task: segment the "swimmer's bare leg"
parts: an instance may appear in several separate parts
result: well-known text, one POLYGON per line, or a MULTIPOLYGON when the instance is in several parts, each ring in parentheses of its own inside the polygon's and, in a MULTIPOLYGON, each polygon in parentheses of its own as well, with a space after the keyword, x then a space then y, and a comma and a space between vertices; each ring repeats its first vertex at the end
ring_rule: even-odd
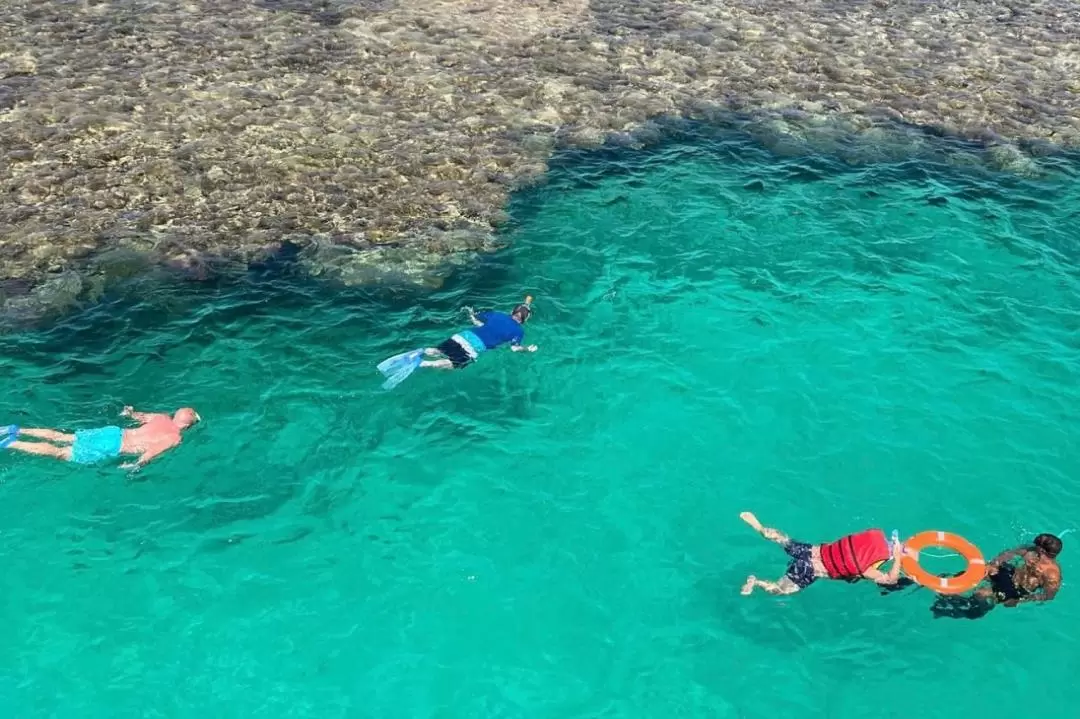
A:
POLYGON ((49 429, 27 428, 19 428, 18 436, 26 436, 61 444, 72 444, 75 439, 74 435, 49 429))
POLYGON ((434 360, 426 360, 421 362, 419 366, 423 368, 448 369, 453 369, 453 365, 450 359, 446 358, 443 352, 436 348, 429 347, 424 349, 424 355, 428 357, 442 357, 442 359, 434 360))
POLYGON ((757 579, 754 575, 749 575, 741 590, 742 596, 748 596, 754 591, 755 587, 760 588, 772 595, 791 595, 801 590, 788 576, 781 577, 777 582, 771 582, 757 579))
POLYGON ((70 460, 71 456, 71 447, 59 447, 51 444, 40 442, 27 442, 17 441, 8 445, 7 449, 14 450, 30 454, 41 456, 46 456, 65 461, 70 460))
POLYGON ((778 544, 784 545, 790 542, 790 538, 786 535, 778 530, 773 528, 764 527, 752 512, 742 512, 739 517, 749 525, 763 537, 778 544))

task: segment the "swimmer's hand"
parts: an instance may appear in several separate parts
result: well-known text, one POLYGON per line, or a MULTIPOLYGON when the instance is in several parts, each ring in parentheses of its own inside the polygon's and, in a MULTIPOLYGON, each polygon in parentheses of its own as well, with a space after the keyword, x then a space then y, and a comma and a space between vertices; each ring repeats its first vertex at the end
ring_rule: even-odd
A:
POLYGON ((538 349, 537 345, 522 346, 520 345, 512 345, 511 347, 512 351, 519 352, 521 351, 536 352, 538 349))
POLYGON ((892 540, 892 558, 896 572, 899 573, 900 565, 906 553, 906 549, 903 543, 896 539, 892 540))
POLYGON ((991 562, 986 565, 986 572, 987 576, 992 576, 998 573, 1000 566, 993 562, 991 562))

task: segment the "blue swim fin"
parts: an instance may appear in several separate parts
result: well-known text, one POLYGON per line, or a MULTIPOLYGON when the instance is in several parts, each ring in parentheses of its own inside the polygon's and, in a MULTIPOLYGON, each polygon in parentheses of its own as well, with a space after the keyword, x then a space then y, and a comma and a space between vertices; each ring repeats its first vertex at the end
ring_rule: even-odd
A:
POLYGON ((377 369, 388 379, 382 384, 383 389, 391 390, 406 379, 419 367, 423 357, 423 350, 418 349, 391 357, 378 364, 377 369))
POLYGON ((19 427, 15 425, 9 425, 5 427, 0 427, 0 449, 5 449, 16 440, 19 432, 19 427))

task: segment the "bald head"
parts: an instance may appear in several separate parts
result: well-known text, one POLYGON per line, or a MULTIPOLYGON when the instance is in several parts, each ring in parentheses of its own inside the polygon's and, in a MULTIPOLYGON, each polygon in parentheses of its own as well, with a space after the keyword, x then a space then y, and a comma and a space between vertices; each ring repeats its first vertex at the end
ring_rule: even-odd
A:
POLYGON ((177 410, 173 416, 173 422, 182 430, 189 428, 202 419, 194 409, 185 407, 177 410))

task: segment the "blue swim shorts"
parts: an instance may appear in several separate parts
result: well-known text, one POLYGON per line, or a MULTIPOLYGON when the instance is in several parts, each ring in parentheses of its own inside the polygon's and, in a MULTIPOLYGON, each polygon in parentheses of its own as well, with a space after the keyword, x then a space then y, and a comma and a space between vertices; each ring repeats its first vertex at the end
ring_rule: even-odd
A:
POLYGON ((123 435, 123 429, 114 425, 106 427, 76 431, 71 453, 71 461, 78 464, 92 464, 119 456, 121 451, 123 435))
POLYGON ((816 575, 812 560, 812 545, 807 543, 789 540, 783 547, 791 559, 785 576, 793 582, 795 586, 804 589, 816 581, 816 575))

